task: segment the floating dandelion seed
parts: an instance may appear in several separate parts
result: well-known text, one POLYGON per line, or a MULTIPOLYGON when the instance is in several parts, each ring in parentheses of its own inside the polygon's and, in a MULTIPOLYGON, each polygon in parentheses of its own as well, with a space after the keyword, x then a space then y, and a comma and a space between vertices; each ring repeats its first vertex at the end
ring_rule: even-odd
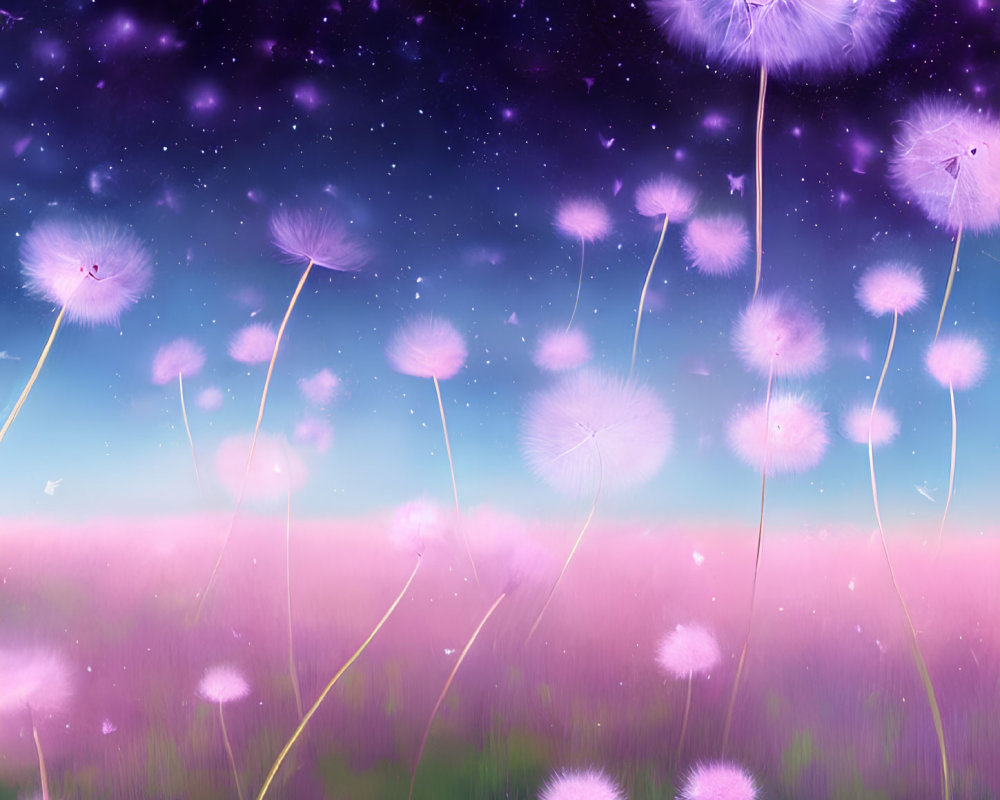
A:
POLYGON ((806 2, 759 2, 735 3, 730 0, 646 0, 650 13, 670 41, 691 53, 718 65, 758 69, 760 74, 755 134, 755 269, 754 298, 760 289, 762 266, 762 201, 764 108, 768 75, 773 74, 788 78, 806 77, 848 70, 862 71, 878 59, 907 4, 890 0, 810 0, 806 2))
POLYGON ((750 248, 750 237, 744 220, 736 214, 694 218, 687 224, 682 244, 692 266, 705 275, 727 277, 733 274, 743 265, 750 248))
POLYGON ((734 764, 722 762, 697 764, 683 784, 677 800, 756 800, 758 790, 750 774, 734 764))
POLYGON ((611 231, 611 221, 603 204, 597 200, 586 198, 576 198, 562 202, 556 212, 555 225, 558 231, 566 236, 579 239, 581 246, 580 270, 574 307, 566 331, 571 329, 578 306, 581 291, 584 268, 585 244, 605 238, 611 231))
POLYGON ((532 357, 533 364, 546 371, 558 372, 576 369, 591 360, 592 354, 589 338, 579 328, 569 331, 558 329, 543 332, 540 336, 536 350, 532 357))
POLYGON ((184 396, 183 378, 196 375, 201 369, 205 362, 204 350, 192 340, 183 337, 174 340, 160 348, 154 358, 152 369, 152 381, 159 386, 177 378, 178 388, 183 420, 190 446, 197 481, 200 488, 200 475, 196 452, 186 411, 184 396))
POLYGON ((669 176, 661 175, 655 179, 645 182, 639 186, 636 192, 635 205, 639 214, 650 217, 663 216, 663 222, 658 243, 651 262, 641 291, 637 315, 630 368, 630 374, 634 371, 641 320, 645 305, 645 300, 655 266, 664 241, 669 221, 681 222, 687 219, 694 209, 696 198, 696 191, 685 182, 669 176))
POLYGON ((242 800, 243 794, 234 755, 225 724, 222 705, 245 698, 250 693, 250 687, 242 673, 233 667, 224 665, 209 668, 198 685, 198 694, 207 701, 217 704, 219 720, 226 753, 231 766, 239 798, 242 800))
POLYGON ((661 669, 673 677, 687 681, 687 692, 680 733, 675 754, 675 763, 679 763, 688 723, 692 696, 693 678, 695 674, 706 673, 720 662, 721 654, 718 643, 713 634, 705 626, 694 625, 677 625, 675 629, 662 639, 657 649, 656 660, 661 669))
POLYGON ((150 256, 138 237, 122 227, 109 223, 47 221, 35 225, 25 237, 21 252, 22 269, 28 293, 57 305, 60 309, 40 356, 26 385, 0 430, 1 442, 18 415, 41 371, 63 320, 85 324, 117 324, 120 315, 143 295, 151 280, 150 256))
MULTIPOLYGON (((451 450, 439 381, 453 377, 465 364, 468 353, 463 337, 451 323, 442 319, 429 316, 415 318, 399 329, 387 348, 386 355, 391 366, 400 373, 417 377, 432 379, 438 402, 450 471, 456 515, 461 514, 451 450)), ((477 584, 478 575, 469 545, 463 529, 462 538, 477 584)))
MULTIPOLYGON (((368 258, 367 251, 347 233, 346 229, 330 215, 320 212, 291 211, 281 210, 272 215, 270 226, 274 245, 283 252, 290 263, 306 262, 306 266, 291 297, 271 347, 266 347, 262 332, 255 334, 254 345, 236 351, 249 358, 244 359, 233 352, 234 344, 230 345, 230 354, 235 358, 252 362, 267 360, 266 351, 270 348, 270 357, 256 420, 245 465, 244 484, 249 480, 275 363, 287 325, 298 298, 314 265, 336 271, 357 271, 363 267, 368 258)), ((246 491, 245 486, 238 492, 235 506, 220 556, 201 596, 194 620, 199 618, 208 592, 211 587, 232 533, 246 491)))
POLYGON ((590 769, 586 770, 565 771, 552 776, 540 794, 540 800, 625 800, 625 795, 616 783, 600 770, 590 769))
POLYGON ((594 497, 589 514, 527 637, 533 636, 595 513, 601 491, 628 488, 650 479, 661 467, 671 444, 672 418, 652 391, 633 382, 592 370, 583 370, 571 374, 530 402, 522 425, 521 442, 524 456, 533 472, 555 488, 571 493, 594 492, 594 497))
POLYGON ((228 353, 234 360, 247 364, 255 364, 267 362, 274 350, 277 335, 271 325, 263 323, 253 323, 242 328, 233 335, 228 346, 228 353))
POLYGON ((991 116, 974 110, 951 99, 934 98, 917 103, 902 123, 889 167, 890 177, 900 194, 908 201, 916 203, 930 220, 954 234, 955 241, 950 269, 935 335, 939 335, 954 281, 963 231, 985 233, 1000 225, 1000 124, 991 116))

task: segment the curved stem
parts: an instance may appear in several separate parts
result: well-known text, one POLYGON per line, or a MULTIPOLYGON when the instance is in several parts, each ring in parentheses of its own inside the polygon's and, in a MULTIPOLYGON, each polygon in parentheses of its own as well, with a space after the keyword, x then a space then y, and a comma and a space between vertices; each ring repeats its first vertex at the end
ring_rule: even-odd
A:
POLYGON ((868 452, 874 509, 882 546, 892 585, 902 608, 910 637, 911 650, 930 706, 941 758, 942 786, 944 800, 950 800, 950 782, 946 746, 941 715, 934 688, 919 644, 916 630, 895 575, 888 549, 887 541, 879 507, 873 454, 872 427, 875 411, 893 351, 898 325, 898 313, 894 312, 892 329, 886 356, 876 389, 869 421, 868 438, 868 452))
POLYGON ((943 533, 953 495, 956 463, 957 441, 957 420, 954 389, 953 384, 949 382, 949 387, 951 411, 952 433, 951 442, 949 484, 947 499, 940 526, 938 540, 938 553, 943 543, 943 533))
POLYGON ((755 278, 753 298, 757 297, 762 277, 762 213, 763 173, 762 152, 765 100, 767 81, 767 67, 763 64, 761 68, 755 134, 755 278))
POLYGON ((179 394, 183 420, 190 447, 195 471, 196 479, 200 492, 202 487, 201 486, 200 475, 195 447, 189 424, 184 396, 183 381, 182 372, 178 372, 178 378, 179 394))
POLYGON ((33 712, 29 709, 29 714, 31 715, 32 733, 39 764, 40 780, 43 800, 50 800, 50 796, 47 777, 47 772, 44 758, 36 726, 35 727, 33 712))
POLYGON ((287 755, 323 701, 342 676, 361 655, 387 621, 403 598, 415 578, 421 563, 421 557, 418 556, 416 564, 404 586, 386 612, 363 643, 351 657, 332 678, 318 698, 302 718, 298 726, 291 737, 280 752, 269 772, 262 787, 257 795, 255 800, 262 800, 287 755))
POLYGON ((298 718, 301 720, 303 713, 301 695, 295 660, 293 640, 291 578, 290 553, 291 507, 291 470, 286 470, 287 482, 286 527, 285 553, 286 571, 287 637, 290 675, 298 718))
POLYGON ((198 623, 208 594, 213 585, 233 532, 236 519, 242 506, 250 473, 257 440, 263 417, 270 382, 281 342, 290 316, 312 267, 314 262, 310 259, 293 293, 278 331, 266 376, 248 458, 235 508, 230 520, 222 548, 205 587, 201 594, 194 618, 194 623, 198 623))
POLYGON ((679 765, 683 745, 688 724, 692 697, 693 677, 693 671, 689 671, 687 683, 686 699, 683 713, 681 729, 676 749, 674 761, 675 765, 679 765))
POLYGON ((957 263, 963 228, 960 224, 957 230, 948 279, 935 334, 935 342, 939 334, 942 326, 947 304, 951 294, 957 269, 957 263))
POLYGON ((462 521, 456 481, 450 442, 443 405, 439 382, 436 376, 432 376, 441 418, 450 472, 456 515, 456 520, 466 553, 469 559, 476 584, 479 585, 479 577, 462 521))
POLYGON ((0 442, 1 442, 22 408, 47 358, 66 311, 66 304, 60 310, 34 369, 26 385, 2 427, 0 431, 0 442))
POLYGON ((223 708, 222 702, 218 702, 219 719, 225 748, 233 773, 239 800, 243 800, 243 795, 238 773, 233 752, 224 721, 223 708))
POLYGON ((577 310, 582 288, 582 280, 584 272, 585 241, 581 236, 581 251, 580 268, 577 291, 572 313, 568 324, 566 328, 567 333, 571 329, 577 310))
POLYGON ((536 631, 555 593, 583 539, 584 535, 588 529, 595 515, 596 509, 600 495, 603 479, 603 462, 595 443, 595 448, 598 456, 599 472, 597 489, 587 518, 565 562, 560 573, 549 592, 541 610, 535 620, 525 640, 525 645, 529 642, 536 631))
POLYGON ((630 371, 630 378, 634 371, 640 327, 646 297, 655 265, 663 244, 668 225, 669 215, 665 215, 660 237, 645 279, 641 293, 640 298, 633 344, 630 371))
POLYGON ((412 800, 416 776, 434 719, 461 665, 485 624, 506 596, 506 592, 502 592, 484 616, 465 645, 442 690, 433 708, 423 735, 414 766, 407 800, 412 800))
POLYGON ((765 402, 765 422, 764 455, 761 466, 761 485, 759 522, 754 571, 751 593, 750 608, 746 635, 744 639, 732 688, 724 726, 721 754, 724 757, 728 744, 735 705, 751 637, 753 615, 755 607, 757 584, 761 560, 765 502, 766 478, 766 469, 770 428, 770 410, 774 371, 774 361, 772 357, 769 369, 765 402))

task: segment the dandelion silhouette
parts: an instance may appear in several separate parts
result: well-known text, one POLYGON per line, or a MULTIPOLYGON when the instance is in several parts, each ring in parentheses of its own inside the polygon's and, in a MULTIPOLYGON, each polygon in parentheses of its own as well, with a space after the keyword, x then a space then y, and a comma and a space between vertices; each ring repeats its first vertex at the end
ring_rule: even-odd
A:
POLYGON ((669 675, 687 681, 687 692, 680 733, 675 753, 675 763, 679 763, 688 723, 692 696, 693 678, 695 674, 706 673, 719 663, 721 655, 718 643, 712 633, 705 626, 694 625, 679 625, 661 641, 657 649, 656 660, 661 669, 669 675))
POLYGON ((250 691, 249 685, 241 672, 232 666, 221 665, 208 668, 198 686, 198 694, 204 699, 217 705, 221 732, 226 752, 233 774, 238 796, 242 800, 243 794, 232 748, 224 720, 223 705, 246 697, 250 691))
MULTIPOLYGON (((249 480, 275 363, 289 319, 313 266, 344 272, 361 270, 368 258, 364 248, 350 237, 345 228, 328 214, 317 212, 288 211, 282 210, 272 216, 270 225, 274 245, 293 263, 306 262, 306 266, 292 295, 271 347, 270 358, 245 468, 244 484, 249 480)), ((230 355, 238 360, 253 364, 266 359, 265 332, 256 326, 247 326, 230 344, 230 355)), ((238 492, 235 506, 221 552, 200 598, 194 619, 198 620, 230 539, 246 490, 245 486, 238 492)))
POLYGON ((743 219, 735 214, 693 218, 688 222, 682 242, 683 247, 692 266, 701 273, 712 276, 727 277, 733 274, 742 266, 750 248, 750 237, 743 219))
POLYGON ((695 205, 696 193, 692 187, 680 180, 662 174, 657 178, 641 184, 636 191, 635 206, 639 214, 654 218, 663 216, 663 222, 658 243, 644 281, 640 297, 631 358, 630 375, 634 372, 640 326, 647 293, 655 266, 663 244, 670 218, 680 223, 689 217, 695 205))
POLYGON ((160 348, 154 358, 152 369, 152 379, 154 384, 163 385, 177 378, 182 415, 191 451, 197 481, 200 489, 201 483, 197 457, 186 410, 183 381, 185 376, 190 377, 196 375, 204 365, 205 357, 203 349, 189 338, 178 338, 160 348))
POLYGON ((482 618, 463 648, 439 695, 430 715, 419 746, 412 773, 408 796, 408 800, 412 800, 417 774, 424 750, 435 718, 459 669, 484 626, 508 594, 506 588, 496 599, 482 618))
MULTIPOLYGON (((391 366, 400 373, 417 377, 432 379, 439 407, 449 466, 456 514, 459 518, 461 513, 451 450, 439 381, 451 378, 464 366, 467 356, 467 351, 463 338, 451 323, 442 319, 429 316, 415 318, 399 329, 387 348, 386 355, 391 366)), ((463 541, 477 584, 479 580, 474 560, 463 528, 461 528, 463 541)))
POLYGON ((751 775, 743 769, 734 764, 719 761, 707 763, 698 764, 685 781, 678 796, 678 800, 757 800, 758 790, 751 775))
POLYGON ((36 722, 36 714, 50 715, 64 709, 73 693, 73 687, 69 665, 58 652, 41 649, 22 650, 18 649, 0 650, 0 716, 27 712, 30 718, 32 733, 39 765, 40 782, 43 800, 49 800, 48 774, 36 722))
POLYGON ((360 656, 382 628, 402 600, 416 576, 423 559, 418 552, 416 563, 405 584, 388 609, 361 645, 328 683, 315 702, 301 718, 298 726, 280 752, 268 773, 260 790, 256 796, 256 800, 262 800, 273 782, 284 760, 324 700, 340 679, 360 656))
POLYGON ((740 459, 761 472, 761 496, 758 533, 748 626, 737 668, 726 716, 722 747, 723 755, 727 747, 735 703, 750 641, 761 557, 763 536, 766 480, 768 475, 806 470, 816 465, 824 454, 828 441, 824 417, 815 405, 802 396, 783 394, 771 395, 770 389, 764 403, 744 410, 731 420, 728 431, 729 444, 740 459))
POLYGON ((534 634, 594 517, 601 491, 633 487, 649 479, 658 471, 666 457, 671 442, 672 418, 652 391, 634 382, 592 370, 582 370, 567 376, 553 387, 533 398, 524 417, 521 434, 522 450, 531 470, 557 490, 575 494, 593 492, 593 501, 587 518, 527 637, 534 634))
POLYGON ((589 338, 578 328, 567 331, 559 329, 545 331, 540 335, 537 347, 532 359, 533 363, 542 370, 553 372, 561 372, 575 369, 590 361, 592 354, 589 338))
POLYGON ((769 74, 791 79, 849 70, 862 71, 876 61, 905 9, 906 3, 889 0, 809 0, 805 2, 734 2, 730 0, 646 0, 650 12, 669 40, 690 53, 705 57, 709 62, 738 69, 752 68, 760 71, 755 136, 755 267, 754 298, 759 291, 762 271, 763 153, 764 105, 769 74))
POLYGON ((578 306, 582 285, 584 270, 585 243, 603 239, 610 233, 611 227, 610 218, 603 204, 596 200, 587 198, 576 198, 562 202, 556 212, 555 226, 559 232, 569 237, 579 239, 581 244, 580 270, 576 295, 572 313, 566 331, 571 329, 578 306))
POLYGON ((898 191, 906 200, 917 204, 930 221, 954 234, 955 240, 950 269, 935 335, 939 335, 954 282, 963 232, 986 233, 1000 225, 1000 123, 989 115, 981 113, 950 99, 933 98, 917 103, 903 121, 890 162, 890 176, 898 191))
POLYGON ((63 321, 76 322, 87 325, 116 324, 122 312, 138 300, 147 289, 151 278, 150 257, 139 239, 129 231, 112 223, 46 221, 35 225, 25 237, 21 251, 22 268, 27 292, 60 307, 48 338, 27 383, 0 430, 1 442, 17 417, 40 373, 63 321))
POLYGON ((938 383, 949 390, 951 409, 952 429, 948 494, 940 526, 938 547, 940 548, 946 521, 954 491, 957 444, 957 419, 954 390, 966 390, 976 385, 983 376, 986 366, 986 354, 980 342, 974 338, 958 335, 951 335, 939 339, 928 349, 925 359, 926 368, 938 383))
POLYGON ((625 795, 616 783, 599 769, 563 771, 555 775, 549 780, 539 796, 539 800, 625 800, 625 795))
POLYGON ((900 314, 914 310, 923 302, 926 293, 920 271, 913 266, 896 262, 889 262, 869 270, 858 283, 856 297, 863 308, 877 318, 892 312, 893 321, 886 355, 877 385, 869 414, 866 436, 874 510, 890 578, 906 620, 914 659, 924 687, 934 722, 940 752, 944 798, 950 798, 950 782, 943 726, 935 692, 904 597, 896 579, 883 524, 878 497, 874 457, 876 438, 878 403, 893 352, 900 314))

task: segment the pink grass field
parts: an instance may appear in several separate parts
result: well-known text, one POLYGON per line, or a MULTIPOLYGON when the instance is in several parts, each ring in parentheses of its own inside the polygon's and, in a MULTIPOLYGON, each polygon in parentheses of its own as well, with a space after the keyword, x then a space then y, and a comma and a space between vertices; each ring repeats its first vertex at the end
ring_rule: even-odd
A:
MULTIPOLYGON (((579 528, 579 520, 542 523, 479 509, 463 519, 482 584, 473 583, 457 532, 427 550, 412 588, 372 644, 331 693, 281 769, 269 798, 379 797, 378 785, 403 795, 430 709, 471 632, 500 591, 510 591, 470 651, 436 719, 413 797, 443 796, 441 787, 459 786, 465 797, 537 798, 554 769, 601 768, 635 800, 672 797, 697 762, 718 760, 728 698, 748 619, 756 530, 595 521, 534 637, 524 639, 579 528), (682 764, 672 764, 687 683, 666 679, 656 663, 656 645, 679 623, 702 623, 720 640, 722 663, 695 680, 682 764)), ((227 520, 223 515, 55 525, 36 518, 0 521, 0 648, 41 647, 62 652, 73 667, 75 693, 64 710, 35 715, 54 798, 236 797, 213 706, 197 696, 205 668, 222 662, 239 668, 250 682, 250 695, 225 707, 226 723, 246 796, 255 796, 271 763, 297 723, 288 665, 284 570, 285 517, 241 517, 200 623, 191 625, 197 597, 221 544, 227 520)), ((751 773, 765 798, 932 798, 940 796, 939 763, 932 721, 879 543, 868 531, 766 529, 751 642, 726 757, 751 773)), ((948 536, 936 557, 936 529, 889 532, 892 557, 939 698, 956 798, 1000 797, 1000 692, 1000 593, 998 532, 948 536)), ((389 545, 390 516, 351 520, 293 521, 291 538, 294 639, 303 704, 310 705, 383 614, 411 572, 416 558, 389 545)), ((29 714, 5 711, 0 728, 0 797, 31 797, 38 791, 38 772, 29 714)))

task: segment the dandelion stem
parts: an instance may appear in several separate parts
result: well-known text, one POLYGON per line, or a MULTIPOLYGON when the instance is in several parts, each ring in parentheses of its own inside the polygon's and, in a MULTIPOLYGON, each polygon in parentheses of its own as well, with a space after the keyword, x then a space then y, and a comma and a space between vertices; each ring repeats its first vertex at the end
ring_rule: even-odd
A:
POLYGON ((952 429, 950 459, 949 487, 945 506, 939 530, 938 543, 938 551, 939 553, 943 542, 943 534, 949 510, 953 495, 956 464, 957 440, 957 420, 954 389, 953 383, 949 382, 952 429))
POLYGON ((582 280, 584 272, 584 263, 585 241, 581 236, 581 252, 580 267, 576 297, 570 319, 566 329, 567 333, 571 329, 577 310, 582 287, 582 280))
POLYGON ((302 718, 298 726, 279 754, 271 768, 260 791, 256 796, 256 800, 262 800, 287 755, 323 701, 342 676, 361 655, 387 621, 403 598, 415 578, 421 563, 421 559, 419 555, 416 564, 404 586, 386 612, 371 632, 367 638, 351 657, 332 678, 318 698, 302 718))
POLYGON ((33 371, 26 385, 0 431, 0 443, 2 441, 13 422, 18 415, 32 388, 47 358, 66 311, 66 305, 63 305, 54 323, 49 336, 33 371))
POLYGON ((754 290, 752 299, 755 299, 758 293, 762 276, 762 227, 763 163, 762 156, 765 100, 767 81, 767 67, 762 64, 761 68, 755 134, 755 277, 754 290))
POLYGON ((692 697, 693 679, 693 670, 690 670, 688 675, 686 697, 682 720, 681 729, 676 749, 674 761, 675 765, 679 765, 684 741, 688 724, 692 697))
POLYGON ((470 562, 475 581, 478 587, 479 583, 478 572, 474 561, 462 521, 458 494, 450 442, 443 405, 439 382, 436 376, 432 376, 441 418, 450 472, 456 515, 456 519, 465 550, 470 562))
POLYGON ((183 381, 182 373, 178 371, 178 378, 179 392, 182 416, 190 446, 199 492, 203 486, 201 486, 200 475, 195 447, 189 424, 184 396, 183 381))
POLYGON ((47 772, 44 758, 36 726, 35 726, 33 713, 29 711, 31 714, 32 732, 38 758, 42 796, 42 800, 50 800, 50 796, 47 777, 47 772))
POLYGON ((223 706, 223 702, 218 703, 219 718, 225 749, 232 769, 239 799, 243 800, 243 795, 238 773, 233 752, 224 721, 223 706))
POLYGON ((769 368, 765 404, 765 422, 764 455, 761 466, 761 483, 759 523, 753 579, 752 583, 750 607, 747 629, 738 663, 725 719, 721 753, 724 757, 727 748, 736 700, 750 641, 758 578, 761 559, 765 504, 766 470, 770 429, 770 410, 772 389, 774 374, 774 361, 773 356, 769 368))
POLYGON ((483 627, 506 596, 506 592, 502 592, 481 620, 459 656, 433 708, 421 740, 413 770, 408 796, 408 800, 412 799, 416 776, 434 719, 460 667, 483 627))
POLYGON ((669 215, 665 215, 660 237, 644 282, 640 297, 631 358, 630 375, 634 372, 640 326, 647 293, 651 280, 654 268, 662 247, 667 229, 669 219, 669 215))
POLYGON ((595 441, 595 450, 597 454, 599 469, 597 489, 587 518, 565 562, 560 573, 549 592, 541 610, 535 620, 525 640, 525 645, 529 642, 536 631, 552 599, 584 537, 595 515, 603 481, 603 461, 595 441))
POLYGON ((288 650, 290 675, 298 718, 301 720, 303 713, 301 695, 295 660, 293 641, 290 548, 291 514, 291 471, 286 469, 287 485, 286 526, 285 552, 286 562, 286 596, 287 618, 288 650))
POLYGON ((936 329, 935 336, 936 342, 942 326, 947 304, 951 294, 956 273, 959 250, 963 231, 961 223, 959 224, 956 235, 949 275, 936 329))
POLYGON ((267 372, 251 443, 251 447, 236 503, 221 550, 208 581, 201 595, 194 619, 195 625, 199 620, 208 594, 215 581, 218 571, 231 538, 237 517, 242 506, 249 478, 256 445, 263 417, 270 382, 281 342, 290 316, 312 267, 315 263, 310 259, 293 293, 278 331, 267 372))
POLYGON ((882 546, 892 584, 903 611, 910 636, 910 645, 914 658, 931 710, 941 758, 942 784, 944 800, 950 800, 950 782, 945 739, 940 711, 928 669, 920 648, 916 631, 902 593, 896 579, 888 549, 886 536, 879 508, 873 450, 872 429, 875 411, 894 348, 898 325, 898 312, 894 311, 892 329, 886 356, 874 396, 868 429, 868 453, 874 509, 882 546))

